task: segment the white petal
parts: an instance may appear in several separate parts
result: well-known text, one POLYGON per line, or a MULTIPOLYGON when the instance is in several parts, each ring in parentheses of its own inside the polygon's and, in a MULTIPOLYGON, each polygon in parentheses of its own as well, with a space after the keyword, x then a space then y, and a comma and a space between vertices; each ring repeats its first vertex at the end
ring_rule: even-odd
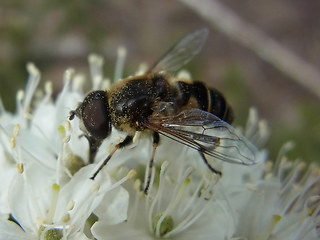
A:
POLYGON ((9 202, 8 198, 10 187, 14 174, 16 174, 16 168, 13 167, 9 168, 2 168, 2 165, 0 168, 1 183, 0 186, 0 214, 6 214, 10 213, 9 202))
POLYGON ((39 131, 42 131, 47 137, 51 137, 57 134, 57 124, 55 121, 56 110, 54 105, 49 103, 47 104, 42 104, 37 107, 34 112, 33 115, 31 127, 31 131, 34 132, 38 133, 38 135, 43 136, 39 131))
POLYGON ((92 175, 96 167, 95 165, 89 165, 79 170, 73 177, 61 190, 59 196, 60 196, 57 205, 57 210, 55 214, 55 222, 59 222, 68 210, 69 215, 70 213, 71 222, 79 226, 83 225, 92 212, 102 200, 106 191, 105 191, 111 184, 111 180, 109 176, 102 170, 97 177, 93 180, 89 179, 92 175), (70 201, 74 202, 74 206, 71 210, 66 207, 69 205, 70 201), (97 191, 93 189, 98 189, 97 191))
MULTIPOLYGON (((54 141, 48 137, 47 138, 41 137, 38 136, 28 130, 21 129, 20 132, 19 136, 17 141, 19 141, 19 146, 23 147, 23 152, 24 156, 28 156, 33 160, 38 162, 42 165, 51 169, 55 169, 56 167, 56 156, 59 150, 58 148, 59 146, 58 144, 54 144, 54 141)), ((43 129, 41 129, 45 132, 47 130, 43 129)))
POLYGON ((23 231, 16 223, 6 220, 0 219, 0 240, 34 240, 37 238, 34 235, 23 231))
POLYGON ((138 228, 133 225, 127 223, 123 223, 115 225, 110 226, 101 221, 99 221, 94 224, 92 228, 92 232, 95 237, 96 238, 100 240, 121 240, 125 239, 136 240, 154 240, 154 239, 151 234, 150 234, 146 231, 147 227, 143 228, 138 228))
POLYGON ((106 195, 102 202, 99 206, 94 212, 99 218, 100 221, 102 221, 107 224, 116 224, 122 222, 127 219, 127 215, 129 200, 129 195, 127 191, 123 188, 121 187, 117 187, 117 188, 113 190, 107 194, 106 195))
POLYGON ((53 176, 52 172, 45 168, 37 164, 31 164, 25 166, 24 174, 17 174, 11 186, 9 195, 9 199, 11 211, 12 214, 26 231, 37 231, 38 224, 35 221, 40 218, 45 219, 47 210, 50 203, 51 191, 52 193, 51 187, 54 182, 54 178, 49 176, 53 176))

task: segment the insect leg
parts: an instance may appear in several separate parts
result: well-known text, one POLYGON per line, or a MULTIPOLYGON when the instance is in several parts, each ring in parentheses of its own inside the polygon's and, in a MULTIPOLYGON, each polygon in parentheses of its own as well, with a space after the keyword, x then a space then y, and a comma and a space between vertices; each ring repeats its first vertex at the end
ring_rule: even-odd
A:
POLYGON ((148 190, 150 185, 152 172, 154 160, 156 150, 159 144, 160 137, 158 133, 156 132, 154 132, 153 135, 153 150, 151 158, 149 161, 147 175, 148 173, 145 185, 144 192, 146 195, 148 192, 148 190))
POLYGON ((221 172, 213 168, 209 163, 205 157, 204 152, 203 154, 202 149, 199 149, 198 151, 202 159, 207 166, 212 172, 221 176, 222 174, 221 172))
POLYGON ((122 148, 128 145, 133 142, 132 141, 133 137, 128 135, 123 141, 117 144, 113 150, 103 162, 98 169, 93 175, 90 179, 94 180, 97 175, 105 165, 106 165, 113 155, 117 150, 122 148))

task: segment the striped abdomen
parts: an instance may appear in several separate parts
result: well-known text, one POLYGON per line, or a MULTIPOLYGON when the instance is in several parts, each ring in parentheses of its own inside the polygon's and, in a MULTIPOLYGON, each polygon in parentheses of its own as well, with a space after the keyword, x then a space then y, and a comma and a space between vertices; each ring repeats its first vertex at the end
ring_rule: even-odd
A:
POLYGON ((233 112, 231 108, 227 103, 225 99, 221 93, 215 89, 211 89, 207 87, 201 82, 195 82, 189 83, 181 81, 177 82, 179 89, 180 93, 177 101, 180 105, 188 107, 188 105, 199 108, 202 110, 212 113, 221 119, 229 123, 231 123, 233 119, 233 112))

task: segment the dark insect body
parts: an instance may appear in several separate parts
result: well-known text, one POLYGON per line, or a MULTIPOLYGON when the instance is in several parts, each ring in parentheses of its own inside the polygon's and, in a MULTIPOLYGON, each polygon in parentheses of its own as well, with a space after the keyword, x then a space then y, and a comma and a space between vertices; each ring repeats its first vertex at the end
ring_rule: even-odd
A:
POLYGON ((200 51, 209 31, 201 29, 187 35, 175 45, 148 71, 144 75, 127 78, 113 85, 110 90, 106 91, 101 90, 90 92, 76 110, 70 112, 70 121, 76 116, 80 119, 80 126, 90 144, 90 162, 93 162, 97 151, 103 140, 110 135, 113 127, 128 134, 122 142, 118 143, 91 178, 94 179, 98 173, 107 163, 117 150, 132 143, 133 137, 137 131, 150 131, 153 135, 153 153, 149 163, 149 170, 145 187, 145 193, 149 187, 154 157, 160 138, 159 134, 163 135, 197 150, 205 163, 212 172, 221 175, 220 171, 216 170, 208 161, 205 155, 229 162, 247 165, 255 164, 257 150, 245 137, 230 125, 233 118, 232 110, 223 96, 218 90, 206 87, 202 82, 193 82, 173 78, 172 74, 189 61, 200 51))

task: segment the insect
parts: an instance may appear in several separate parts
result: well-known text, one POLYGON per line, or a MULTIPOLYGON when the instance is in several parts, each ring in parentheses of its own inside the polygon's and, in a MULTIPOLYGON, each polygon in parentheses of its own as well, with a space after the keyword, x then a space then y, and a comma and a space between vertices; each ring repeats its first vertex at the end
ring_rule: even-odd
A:
POLYGON ((208 161, 206 155, 228 162, 246 165, 253 165, 256 161, 257 149, 240 133, 230 125, 233 118, 232 110, 221 93, 215 89, 209 88, 200 82, 190 82, 172 77, 174 73, 193 58, 201 49, 208 35, 208 29, 200 29, 188 34, 178 42, 143 75, 131 77, 114 84, 109 91, 98 90, 90 92, 76 109, 70 112, 70 121, 76 116, 80 119, 80 127, 89 142, 90 150, 90 162, 93 162, 98 149, 104 139, 110 135, 113 127, 126 133, 127 137, 121 142, 116 145, 91 178, 94 179, 99 172, 107 163, 116 151, 132 143, 133 137, 137 131, 149 131, 153 138, 153 152, 148 166, 149 172, 145 186, 145 192, 147 192, 150 182, 154 158, 161 135, 165 136, 190 147, 198 151, 203 161, 212 172, 221 175, 220 171, 216 170, 208 161))

